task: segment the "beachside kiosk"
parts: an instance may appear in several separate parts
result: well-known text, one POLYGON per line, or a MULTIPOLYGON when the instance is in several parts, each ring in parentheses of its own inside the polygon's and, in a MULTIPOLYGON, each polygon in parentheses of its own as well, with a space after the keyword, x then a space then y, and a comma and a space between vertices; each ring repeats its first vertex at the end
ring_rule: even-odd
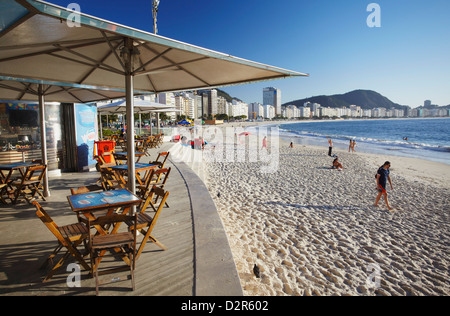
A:
MULTIPOLYGON (((87 171, 95 166, 96 162, 93 158, 94 141, 98 138, 97 117, 97 106, 85 104, 64 104, 53 102, 45 103, 45 116, 47 156, 49 176, 58 176, 63 171, 87 171)), ((42 158, 41 130, 39 122, 39 104, 36 102, 22 101, 0 100, 0 164, 37 160, 42 158)))

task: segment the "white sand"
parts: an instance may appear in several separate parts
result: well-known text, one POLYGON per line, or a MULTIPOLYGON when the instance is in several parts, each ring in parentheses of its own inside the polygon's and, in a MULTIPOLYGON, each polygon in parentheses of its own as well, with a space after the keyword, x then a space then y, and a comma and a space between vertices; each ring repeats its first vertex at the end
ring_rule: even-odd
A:
MULTIPOLYGON (((387 157, 358 153, 338 152, 339 158, 345 167, 344 171, 330 170, 332 159, 326 155, 328 147, 308 147, 298 144, 292 150, 284 143, 280 143, 278 170, 272 174, 261 173, 260 162, 205 162, 206 182, 226 229, 245 295, 449 295, 449 240, 450 166, 426 161, 396 157, 387 157), (394 190, 388 190, 391 204, 396 212, 390 213, 381 199, 378 207, 373 206, 376 195, 375 172, 386 159, 392 161, 391 174, 394 190), (258 280, 252 272, 255 263, 260 267, 262 276, 258 280)), ((262 143, 256 136, 250 136, 251 141, 262 143)))

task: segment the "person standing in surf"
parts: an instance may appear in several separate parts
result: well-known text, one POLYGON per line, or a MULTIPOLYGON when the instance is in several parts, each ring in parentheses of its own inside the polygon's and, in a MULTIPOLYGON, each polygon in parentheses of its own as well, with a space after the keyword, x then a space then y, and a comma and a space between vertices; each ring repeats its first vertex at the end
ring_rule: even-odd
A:
POLYGON ((393 208, 389 205, 387 192, 386 189, 386 185, 388 181, 389 183, 392 191, 393 189, 392 182, 391 182, 389 169, 391 165, 389 161, 386 161, 378 170, 376 176, 378 194, 376 198, 374 206, 378 206, 378 203, 382 195, 383 195, 386 205, 390 212, 393 208))

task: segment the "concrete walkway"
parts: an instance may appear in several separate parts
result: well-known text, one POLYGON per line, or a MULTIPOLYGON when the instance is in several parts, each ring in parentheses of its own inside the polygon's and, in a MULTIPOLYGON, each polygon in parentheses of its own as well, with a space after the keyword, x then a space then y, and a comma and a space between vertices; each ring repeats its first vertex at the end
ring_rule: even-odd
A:
MULTIPOLYGON (((169 208, 164 208, 154 230, 154 234, 169 250, 163 251, 154 244, 147 244, 136 265, 135 277, 136 281, 136 290, 131 292, 131 282, 127 281, 104 285, 100 290, 100 295, 130 295, 217 296, 226 295, 235 296, 242 295, 242 290, 227 238, 213 202, 204 184, 188 165, 180 161, 174 162, 170 157, 165 166, 173 168, 165 188, 170 192, 168 200, 169 208)), ((89 277, 86 271, 81 272, 80 287, 69 287, 67 281, 73 281, 73 270, 66 271, 67 265, 63 266, 51 280, 45 283, 41 282, 46 273, 39 268, 57 244, 56 240, 35 214, 35 208, 24 201, 15 206, 0 205, 0 295, 95 295, 95 280, 89 277)), ((63 173, 61 177, 50 178, 51 197, 45 201, 37 200, 59 226, 76 222, 76 217, 68 206, 67 198, 72 188, 95 183, 99 177, 97 171, 87 173, 63 173)), ((150 158, 156 159, 158 152, 171 151, 173 143, 165 143, 161 148, 152 150, 150 158)), ((114 264, 105 259, 102 264, 114 264)), ((146 157, 140 162, 147 162, 151 159, 146 157)))

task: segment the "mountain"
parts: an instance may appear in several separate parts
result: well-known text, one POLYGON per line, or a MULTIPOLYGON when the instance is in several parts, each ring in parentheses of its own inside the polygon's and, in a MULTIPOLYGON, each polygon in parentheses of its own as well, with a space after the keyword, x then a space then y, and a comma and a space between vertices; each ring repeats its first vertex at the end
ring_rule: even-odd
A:
POLYGON ((351 105, 355 105, 359 106, 363 109, 370 109, 378 107, 382 107, 390 109, 394 107, 400 109, 404 109, 407 107, 393 102, 387 98, 380 94, 374 91, 368 90, 356 90, 343 94, 339 94, 327 96, 326 95, 316 96, 308 98, 292 101, 282 105, 291 105, 302 106, 306 102, 317 103, 324 107, 329 107, 333 108, 340 107, 348 107, 351 105))
POLYGON ((241 101, 241 100, 235 97, 232 97, 226 92, 217 88, 216 89, 217 91, 217 95, 225 98, 227 102, 232 102, 233 99, 240 101, 241 101))

